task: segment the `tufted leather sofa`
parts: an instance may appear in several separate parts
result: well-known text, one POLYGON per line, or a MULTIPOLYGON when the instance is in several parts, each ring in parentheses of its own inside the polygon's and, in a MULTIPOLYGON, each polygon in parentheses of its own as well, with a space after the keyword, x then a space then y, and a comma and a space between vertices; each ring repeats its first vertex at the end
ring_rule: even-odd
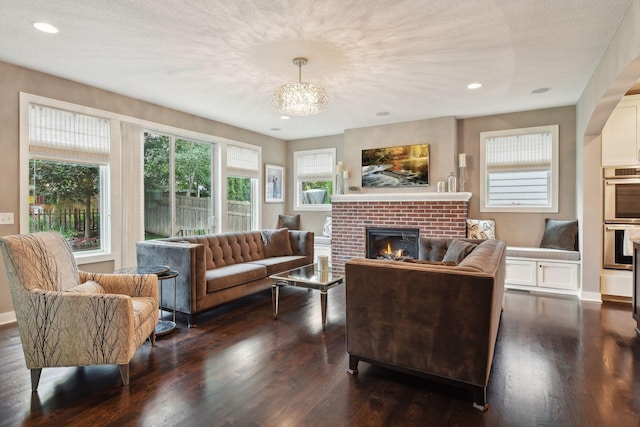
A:
MULTIPOLYGON (((498 240, 476 240, 458 239, 478 245, 455 266, 354 258, 346 263, 346 321, 347 351, 349 355, 349 372, 355 374, 360 360, 416 375, 461 386, 471 390, 474 398, 474 406, 483 410, 487 408, 486 392, 500 320, 504 290, 506 242, 498 240)), ((443 258, 454 239, 421 238, 419 259, 439 263, 443 258)))
MULTIPOLYGON (((181 237, 137 242, 137 265, 167 265, 179 273, 177 281, 176 311, 188 314, 190 327, 195 325, 197 314, 230 301, 270 288, 272 283, 268 276, 284 271, 313 263, 314 232, 282 229, 288 236, 286 250, 282 250, 282 245, 275 251, 266 237, 268 231, 251 231, 188 237, 181 237)), ((173 290, 171 286, 163 286, 162 304, 165 308, 173 308, 173 290)))

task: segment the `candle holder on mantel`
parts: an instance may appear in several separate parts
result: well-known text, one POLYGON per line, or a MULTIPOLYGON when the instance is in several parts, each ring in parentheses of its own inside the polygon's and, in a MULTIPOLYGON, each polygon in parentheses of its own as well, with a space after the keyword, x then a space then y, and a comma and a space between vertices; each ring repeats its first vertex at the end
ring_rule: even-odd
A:
POLYGON ((346 183, 350 175, 348 171, 344 169, 343 161, 339 161, 336 167, 336 194, 345 194, 346 183))
POLYGON ((459 190, 460 192, 464 192, 465 177, 466 161, 466 154, 464 153, 460 153, 459 156, 459 160, 458 164, 459 168, 459 175, 458 182, 459 190))

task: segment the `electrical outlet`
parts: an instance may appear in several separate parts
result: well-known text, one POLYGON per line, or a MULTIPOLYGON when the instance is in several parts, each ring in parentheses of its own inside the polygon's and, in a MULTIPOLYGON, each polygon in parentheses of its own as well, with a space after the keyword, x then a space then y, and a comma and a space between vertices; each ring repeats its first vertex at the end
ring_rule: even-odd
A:
POLYGON ((12 213, 0 213, 0 225, 7 225, 14 224, 14 214, 12 213))

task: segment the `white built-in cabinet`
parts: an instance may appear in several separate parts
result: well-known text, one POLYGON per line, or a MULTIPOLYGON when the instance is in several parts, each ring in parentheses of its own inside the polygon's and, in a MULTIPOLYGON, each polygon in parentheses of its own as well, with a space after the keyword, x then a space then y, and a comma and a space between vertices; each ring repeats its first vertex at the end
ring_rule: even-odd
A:
POLYGON ((640 95, 634 95, 623 98, 611 115, 602 131, 602 166, 631 166, 640 164, 640 95))
POLYGON ((506 262, 506 272, 505 283, 506 287, 516 289, 525 289, 530 290, 535 289, 548 292, 575 294, 579 289, 579 261, 560 261, 513 257, 507 257, 506 262))

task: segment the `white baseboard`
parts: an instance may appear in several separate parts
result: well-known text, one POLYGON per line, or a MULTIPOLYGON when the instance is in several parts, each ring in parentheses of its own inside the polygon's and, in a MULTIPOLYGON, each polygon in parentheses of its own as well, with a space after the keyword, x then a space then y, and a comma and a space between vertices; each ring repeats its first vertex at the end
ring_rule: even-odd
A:
POLYGON ((602 300, 601 293, 597 292, 589 292, 581 291, 579 297, 581 300, 586 301, 590 301, 595 302, 602 303, 602 300))
POLYGON ((8 324, 10 323, 14 323, 17 321, 15 313, 15 311, 11 311, 13 312, 0 313, 0 325, 8 324))

